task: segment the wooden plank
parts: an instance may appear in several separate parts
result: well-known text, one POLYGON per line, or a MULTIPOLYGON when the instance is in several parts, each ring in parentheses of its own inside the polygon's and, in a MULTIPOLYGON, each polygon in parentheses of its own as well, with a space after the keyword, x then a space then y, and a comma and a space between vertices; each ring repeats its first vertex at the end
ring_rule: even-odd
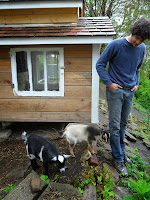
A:
POLYGON ((3 51, 0 51, 0 59, 10 59, 9 56, 9 50, 4 49, 4 51, 3 49, 3 45, 1 48, 3 51))
POLYGON ((85 122, 90 122, 90 112, 0 112, 0 121, 3 122, 1 121, 21 122, 85 122))
POLYGON ((65 75, 65 79, 91 79, 92 75, 91 72, 66 72, 65 75))
POLYGON ((72 100, 66 99, 67 100, 59 99, 48 99, 50 100, 44 99, 0 99, 0 111, 31 111, 52 112, 90 112, 91 107, 91 103, 89 100, 79 99, 70 99, 72 100))
POLYGON ((0 50, 0 54, 3 52, 9 52, 10 47, 8 46, 1 46, 0 50))
POLYGON ((71 79, 67 79, 70 80, 69 85, 66 84, 65 89, 65 96, 63 97, 29 97, 23 96, 25 97, 19 96, 14 96, 13 91, 13 90, 10 85, 8 87, 6 83, 6 86, 0 86, 0 99, 32 99, 50 99, 48 98, 55 99, 73 99, 71 98, 80 99, 86 98, 90 99, 91 97, 91 81, 89 81, 89 86, 83 84, 85 80, 80 79, 82 80, 76 81, 74 82, 73 83, 73 79, 71 83, 71 79), (77 81, 80 86, 76 86, 77 84, 77 81), (81 85, 80 83, 80 81, 81 81, 81 85))
POLYGON ((21 15, 38 15, 36 14, 40 15, 53 14, 64 14, 75 13, 73 14, 77 13, 77 8, 42 8, 38 9, 11 9, 1 10, 0 15, 1 16, 10 16, 14 15, 12 16, 16 15, 14 16, 21 15))
POLYGON ((81 59, 77 58, 72 58, 66 57, 65 60, 65 71, 73 71, 78 72, 76 71, 85 72, 91 72, 92 70, 92 59, 90 58, 79 58, 81 59))
POLYGON ((69 98, 78 98, 87 99, 91 99, 91 91, 92 93, 91 88, 91 86, 66 86, 65 89, 65 96, 69 98))
POLYGON ((11 64, 10 59, 0 59, 0 72, 11 72, 11 64))
POLYGON ((69 86, 80 85, 81 86, 82 85, 91 86, 92 84, 92 80, 87 78, 88 79, 65 79, 65 86, 69 86))
MULTIPOLYGON (((43 45, 37 45, 36 47, 64 47, 64 55, 65 59, 70 58, 76 58, 80 57, 80 58, 82 57, 86 59, 87 58, 91 59, 92 53, 92 45, 88 44, 79 45, 77 44, 78 45, 72 44, 74 45, 45 45, 47 46, 43 45)), ((19 46, 1 46, 0 51, 0 59, 5 57, 6 58, 10 59, 9 56, 10 47, 11 48, 16 48, 19 46)), ((22 48, 35 47, 31 45, 27 45, 29 46, 22 46, 22 48)))
POLYGON ((70 84, 65 86, 65 96, 63 97, 33 97, 29 97, 23 96, 25 97, 19 96, 14 96, 13 91, 13 90, 10 85, 6 83, 5 86, 0 86, 0 99, 18 99, 47 99, 52 98, 57 100, 58 99, 85 99, 91 99, 91 81, 89 81, 89 86, 83 84, 82 83, 83 80, 81 78, 81 83, 82 85, 78 86, 80 85, 77 86, 77 82, 80 83, 80 80, 75 81, 74 86, 72 82, 71 83, 71 78, 70 80, 69 78, 70 82, 68 82, 72 84, 71 86, 70 84), (8 85, 10 86, 7 86, 8 85))
POLYGON ((8 98, 6 99, 11 98, 17 98, 15 97, 14 97, 13 93, 13 89, 9 86, 0 86, 0 99, 6 98, 4 99, 8 98))
POLYGON ((12 80, 11 73, 0 73, 0 85, 11 85, 12 84, 12 80))
POLYGON ((64 49, 64 52, 65 58, 68 57, 80 58, 82 57, 89 58, 87 57, 91 58, 92 56, 92 45, 66 45, 64 49))
POLYGON ((38 23, 36 22, 41 23, 68 23, 77 22, 78 20, 78 15, 76 14, 57 14, 53 15, 49 14, 50 15, 24 15, 8 16, 1 16, 0 19, 0 24, 27 24, 38 23))

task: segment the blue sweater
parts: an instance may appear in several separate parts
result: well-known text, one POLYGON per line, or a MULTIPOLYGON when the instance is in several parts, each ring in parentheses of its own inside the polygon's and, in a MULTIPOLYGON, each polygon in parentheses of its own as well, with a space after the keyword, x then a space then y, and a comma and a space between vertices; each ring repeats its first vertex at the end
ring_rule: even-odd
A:
POLYGON ((120 39, 113 40, 112 42, 108 44, 106 48, 98 60, 96 64, 96 68, 99 75, 104 84, 107 86, 111 85, 112 83, 116 83, 122 86, 123 87, 132 88, 136 85, 139 85, 140 73, 140 68, 142 64, 145 52, 145 46, 142 42, 139 46, 135 47, 131 44, 124 38, 120 38, 120 39), (109 62, 108 69, 108 74, 106 71, 106 67, 108 62, 109 62))

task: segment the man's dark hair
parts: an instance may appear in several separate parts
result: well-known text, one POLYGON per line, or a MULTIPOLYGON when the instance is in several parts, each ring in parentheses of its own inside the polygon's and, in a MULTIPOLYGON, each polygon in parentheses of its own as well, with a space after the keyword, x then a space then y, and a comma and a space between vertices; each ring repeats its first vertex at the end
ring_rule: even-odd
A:
POLYGON ((150 39, 150 21, 149 19, 141 18, 138 20, 131 26, 130 31, 132 35, 140 36, 141 37, 143 41, 147 39, 150 39))

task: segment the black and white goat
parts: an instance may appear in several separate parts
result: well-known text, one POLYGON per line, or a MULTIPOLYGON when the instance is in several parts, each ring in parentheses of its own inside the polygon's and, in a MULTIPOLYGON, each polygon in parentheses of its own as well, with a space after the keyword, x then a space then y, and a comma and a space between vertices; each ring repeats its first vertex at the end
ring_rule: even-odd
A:
POLYGON ((61 155, 59 150, 57 146, 53 143, 41 136, 37 135, 32 135, 28 137, 27 138, 26 132, 23 132, 22 135, 22 139, 25 140, 26 147, 28 158, 30 159, 32 168, 36 171, 36 170, 38 167, 38 165, 36 161, 37 158, 41 160, 46 171, 43 173, 48 175, 48 167, 51 162, 56 162, 56 164, 61 172, 64 172, 65 170, 65 158, 68 158, 72 156, 70 155, 61 155))
POLYGON ((81 142, 85 141, 89 144, 88 145, 89 150, 93 155, 94 151, 93 147, 92 142, 96 140, 95 136, 100 135, 101 135, 103 140, 104 138, 107 142, 109 139, 109 133, 106 131, 100 130, 100 129, 89 125, 83 124, 82 124, 71 123, 66 126, 62 135, 62 137, 65 137, 69 144, 70 155, 71 153, 72 157, 75 157, 73 150, 76 144, 81 142))

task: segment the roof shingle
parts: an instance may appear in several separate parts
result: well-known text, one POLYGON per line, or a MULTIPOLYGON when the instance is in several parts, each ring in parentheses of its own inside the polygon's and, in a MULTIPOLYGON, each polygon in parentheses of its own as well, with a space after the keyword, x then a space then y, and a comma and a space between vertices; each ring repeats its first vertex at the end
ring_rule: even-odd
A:
POLYGON ((0 38, 21 37, 49 37, 58 36, 58 37, 73 36, 112 36, 116 34, 113 26, 109 18, 107 17, 80 17, 78 22, 76 23, 62 24, 36 24, 32 25, 28 24, 24 25, 23 24, 17 25, 0 25, 0 38))

